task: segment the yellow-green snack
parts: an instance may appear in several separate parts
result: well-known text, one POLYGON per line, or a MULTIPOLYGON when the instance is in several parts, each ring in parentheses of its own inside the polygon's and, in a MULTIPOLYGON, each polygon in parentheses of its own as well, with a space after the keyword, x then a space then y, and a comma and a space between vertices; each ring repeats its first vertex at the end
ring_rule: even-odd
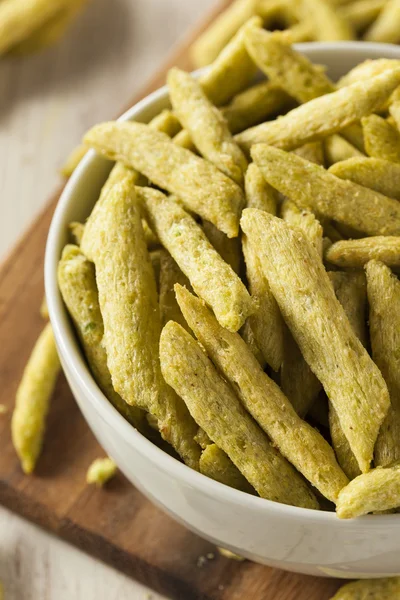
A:
POLYGON ((150 121, 149 126, 154 129, 162 132, 172 138, 178 134, 182 129, 181 125, 179 121, 172 111, 168 109, 164 109, 160 114, 155 117, 150 121))
POLYGON ((182 271, 188 278, 195 292, 201 296, 213 310, 217 318, 222 325, 233 331, 237 331, 254 310, 251 298, 244 285, 231 267, 221 257, 208 240, 202 229, 187 212, 160 192, 147 188, 137 188, 137 193, 147 210, 149 222, 164 246, 175 260, 182 271))
POLYGON ((276 215, 279 196, 275 189, 270 186, 265 180, 259 168, 255 163, 251 163, 249 166, 245 175, 245 184, 246 206, 250 208, 257 208, 261 210, 264 210, 272 214, 276 215))
POLYGON ((247 342, 250 335, 250 344, 253 339, 257 348, 258 348, 266 362, 278 373, 283 359, 283 339, 284 327, 281 315, 277 304, 273 296, 266 278, 263 272, 257 253, 253 247, 248 243, 247 237, 243 234, 242 239, 242 247, 246 265, 246 272, 249 289, 257 307, 256 312, 247 319, 245 328, 243 332, 243 337, 247 342))
POLYGON ((200 472, 204 475, 228 486, 254 495, 254 489, 233 463, 226 453, 215 444, 211 443, 203 451, 200 458, 200 472))
POLYGON ((400 67, 400 59, 395 59, 381 58, 379 59, 368 59, 359 64, 348 72, 347 74, 340 78, 336 85, 340 88, 347 86, 359 81, 366 81, 373 77, 400 67))
POLYGON ((343 239, 343 236, 332 222, 326 219, 323 223, 324 233, 328 238, 330 242, 331 243, 327 244, 326 250, 335 242, 343 239))
POLYGON ((269 81, 263 81, 236 95, 228 105, 221 109, 231 132, 235 134, 266 120, 293 107, 294 101, 283 89, 269 81))
POLYGON ((42 319, 47 320, 49 319, 49 315, 47 301, 45 296, 44 296, 41 303, 39 311, 42 318, 42 319))
POLYGON ((288 34, 290 34, 289 40, 293 43, 297 43, 309 41, 314 41, 313 24, 308 20, 303 18, 303 20, 293 25, 286 30, 288 34))
POLYGON ((379 260, 391 267, 396 267, 400 266, 400 237, 392 236, 377 236, 367 238, 343 240, 335 243, 328 249, 325 255, 325 260, 335 265, 342 267, 361 268, 369 261, 374 259, 379 260))
POLYGON ((331 41, 350 40, 355 39, 355 33, 349 21, 341 14, 336 9, 330 1, 326 0, 303 0, 302 5, 303 17, 309 19, 313 26, 313 33, 317 41, 331 41))
POLYGON ((387 413, 390 403, 387 387, 380 372, 356 336, 335 294, 329 278, 319 257, 312 245, 300 230, 291 228, 282 220, 255 209, 244 209, 241 221, 241 227, 258 252, 263 269, 282 314, 306 361, 323 386, 328 397, 337 411, 341 426, 363 472, 369 470, 375 443, 381 425, 387 413))
MULTIPOLYGON (((281 370, 281 387, 291 402, 296 412, 302 417, 307 413, 315 401, 321 389, 321 384, 315 376, 304 359, 291 333, 286 328, 284 340, 283 360, 281 370)), ((311 242, 321 258, 322 256, 322 240, 323 230, 319 222, 311 212, 298 208, 292 201, 284 200, 281 207, 281 217, 292 226, 300 228, 311 242)))
POLYGON ((188 131, 184 129, 183 128, 173 139, 174 144, 198 154, 197 148, 196 147, 188 131))
POLYGON ((263 144, 257 144, 252 150, 252 157, 258 165, 267 181, 280 192, 290 198, 302 208, 310 208, 322 216, 352 227, 358 231, 373 235, 400 235, 400 204, 395 200, 352 182, 338 178, 323 168, 297 156, 274 147, 263 144))
POLYGON ((400 0, 389 0, 386 4, 376 20, 371 26, 365 34, 364 39, 368 41, 377 42, 391 43, 395 44, 400 42, 400 0))
POLYGON ((170 320, 177 322, 181 325, 186 328, 187 326, 175 297, 174 285, 178 283, 191 289, 189 281, 170 254, 164 249, 160 251, 160 291, 159 300, 162 327, 170 320))
POLYGON ((366 269, 369 306, 369 314, 370 334, 373 359, 380 369, 389 389, 391 404, 388 414, 381 428, 375 448, 375 465, 387 466, 400 459, 400 357, 399 353, 400 345, 400 282, 392 273, 389 268, 379 261, 373 260, 367 264, 366 269))
POLYGON ((189 74, 175 67, 169 71, 168 76, 169 93, 174 110, 183 126, 189 133, 195 145, 203 156, 216 165, 220 170, 237 183, 243 186, 244 174, 247 168, 247 160, 231 135, 228 125, 221 112, 208 100, 199 83, 189 74))
POLYGON ((66 0, 2 0, 0 3, 0 55, 4 54, 14 46, 29 36, 53 17, 62 9, 66 7, 66 0))
POLYGON ((244 408, 228 383, 223 380, 207 356, 196 341, 179 325, 170 321, 162 331, 160 343, 160 355, 162 372, 165 379, 185 401, 193 417, 220 449, 224 451, 247 480, 256 490, 261 497, 283 503, 310 508, 318 508, 318 502, 310 489, 293 468, 270 443, 266 435, 258 426, 244 408))
POLYGON ((365 154, 365 148, 364 141, 363 130, 360 123, 358 122, 346 127, 340 131, 340 135, 344 138, 362 153, 365 154))
POLYGON ((204 92, 210 101, 214 104, 218 106, 225 104, 250 84, 254 77, 257 69, 247 51, 245 44, 245 33, 262 24, 262 19, 259 17, 252 17, 241 27, 237 33, 221 52, 215 60, 208 71, 200 77, 199 81, 204 92))
POLYGON ((350 180, 360 185, 374 190, 386 196, 400 200, 400 165, 395 163, 377 158, 355 157, 334 165, 328 170, 334 175, 341 178, 350 180))
POLYGON ((208 239, 217 252, 218 252, 225 262, 231 266, 235 273, 239 274, 241 263, 240 243, 239 238, 228 238, 224 233, 219 230, 209 221, 203 221, 202 225, 205 233, 208 239))
POLYGON ((322 250, 323 228, 313 213, 305 209, 301 209, 292 201, 285 199, 282 204, 281 209, 281 217, 289 224, 293 227, 296 227, 301 229, 313 245, 320 257, 322 257, 322 250))
POLYGON ((370 579, 365 579, 349 583, 340 588, 338 592, 330 600, 397 600, 400 594, 400 577, 394 577, 392 578, 370 579))
POLYGON ((299 417, 278 386, 265 374, 257 361, 240 336, 223 329, 202 302, 182 287, 176 286, 177 300, 190 327, 217 367, 228 381, 232 382, 243 404, 260 426, 265 431, 281 453, 288 460, 325 496, 335 502, 340 491, 347 483, 347 479, 337 463, 332 448, 317 431, 299 417))
POLYGON ((364 138, 366 151, 369 156, 394 162, 400 163, 400 132, 383 118, 374 114, 372 114, 362 119, 362 123, 364 134, 364 138))
MULTIPOLYGON (((199 427, 194 439, 200 446, 203 450, 208 446, 213 443, 205 432, 201 427, 199 427)), ((188 327, 186 323, 186 327, 188 330, 188 327)))
POLYGON ((309 142, 317 140, 344 129, 380 107, 400 83, 400 68, 373 77, 367 81, 357 82, 347 87, 310 101, 296 108, 277 120, 265 123, 249 129, 237 135, 236 139, 243 148, 247 150, 254 144, 265 143, 290 150, 309 142))
POLYGON ((323 144, 320 142, 310 142, 293 150, 294 153, 304 159, 312 162, 319 165, 324 166, 325 163, 324 150, 323 144))
POLYGON ((390 104, 389 109, 390 115, 394 122, 394 126, 396 127, 399 132, 400 130, 400 100, 396 100, 390 104))
POLYGON ((130 405, 134 405, 147 411, 158 419, 160 432, 163 438, 171 444, 189 466, 198 469, 200 449, 193 439, 197 429, 183 402, 165 383, 161 374, 158 352, 161 323, 155 279, 141 223, 141 216, 133 183, 127 179, 111 187, 104 203, 102 213, 97 222, 97 240, 93 245, 99 303, 104 325, 104 345, 107 355, 107 362, 115 391, 130 405))
POLYGON ((244 23, 250 18, 256 15, 256 6, 257 0, 235 0, 210 26, 195 42, 190 49, 190 53, 192 61, 196 68, 205 66, 213 62, 230 41, 244 23))
POLYGON ((66 177, 70 177, 83 158, 87 154, 88 148, 82 144, 73 149, 73 150, 67 158, 61 169, 61 174, 66 177))
POLYGON ((11 425, 13 445, 19 457, 23 471, 27 474, 32 474, 41 451, 45 430, 45 423, 51 398, 61 367, 51 326, 49 322, 40 335, 33 349, 25 369, 16 394, 16 402, 11 425))
POLYGON ((327 137, 324 141, 324 149, 327 166, 330 166, 335 163, 354 157, 364 157, 365 155, 344 138, 341 135, 336 134, 327 137))
POLYGON ((132 122, 111 122, 98 125, 86 134, 85 142, 109 158, 119 160, 137 169, 157 185, 180 197, 187 207, 211 222, 230 237, 236 237, 238 233, 238 223, 240 211, 244 203, 244 198, 240 187, 210 163, 198 157, 191 152, 172 143, 167 135, 154 130, 143 124, 132 122))
POLYGON ((340 493, 336 508, 337 516, 342 519, 349 519, 364 515, 372 512, 383 511, 396 508, 400 506, 400 465, 396 465, 388 468, 378 467, 360 475, 351 481, 340 493))
POLYGON ((117 471, 117 466, 111 458, 107 457, 105 458, 99 458, 93 461, 93 462, 89 467, 86 476, 86 482, 89 484, 94 484, 101 488, 105 484, 116 475, 117 471))
POLYGON ((322 70, 314 65, 304 56, 293 49, 281 32, 270 33, 258 27, 247 31, 245 39, 247 48, 250 55, 259 68, 264 72, 271 81, 283 89, 302 104, 312 99, 334 91, 335 87, 322 70))
POLYGON ((82 239, 84 232, 85 226, 83 223, 77 222, 74 221, 69 224, 68 227, 72 240, 75 245, 80 246, 82 241, 82 239))
POLYGON ((352 480, 361 474, 361 471, 340 424, 339 418, 335 409, 331 403, 329 403, 329 426, 333 448, 338 462, 344 472, 350 480, 352 480))
POLYGON ((373 23, 387 2, 387 0, 357 0, 342 7, 338 10, 339 15, 350 23, 354 30, 358 33, 362 32, 373 23))
POLYGON ((99 300, 96 282, 94 265, 82 254, 77 246, 68 245, 64 248, 58 268, 58 283, 63 299, 74 324, 85 354, 91 372, 96 382, 106 397, 114 406, 132 425, 142 431, 145 413, 137 407, 128 405, 115 391, 112 384, 111 377, 107 364, 107 356, 106 351, 102 344, 104 333, 104 326, 99 304, 99 300))

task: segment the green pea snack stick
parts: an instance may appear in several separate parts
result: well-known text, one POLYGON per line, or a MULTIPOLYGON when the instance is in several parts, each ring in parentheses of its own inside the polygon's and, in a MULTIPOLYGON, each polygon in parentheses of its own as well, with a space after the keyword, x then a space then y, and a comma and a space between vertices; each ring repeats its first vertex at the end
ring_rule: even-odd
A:
POLYGON ((293 150, 293 154, 294 153, 304 159, 312 162, 318 165, 324 166, 325 162, 324 149, 322 142, 310 142, 293 150))
POLYGON ((68 245, 64 248, 58 268, 58 283, 64 302, 73 321, 87 360, 90 369, 95 380, 107 398, 124 417, 135 427, 143 432, 144 413, 141 409, 127 404, 115 391, 112 384, 111 377, 107 364, 107 354, 102 344, 104 333, 104 327, 99 302, 94 265, 80 252, 79 248, 73 245, 68 245))
POLYGON ((394 577, 392 578, 368 579, 359 580, 349 583, 340 588, 338 592, 330 600, 397 600, 400 594, 400 577, 394 577))
POLYGON ((193 439, 197 429, 183 402, 165 383, 161 374, 158 352, 158 348, 161 326, 155 278, 147 249, 141 222, 141 216, 133 182, 125 180, 113 186, 105 199, 102 213, 97 224, 97 241, 93 244, 99 302, 104 325, 104 345, 107 355, 107 361, 115 391, 129 404, 143 409, 156 417, 162 437, 171 444, 187 464, 198 470, 200 449, 193 439))
POLYGON ((53 391, 61 368, 53 333, 50 322, 44 328, 36 343, 26 366, 16 394, 16 402, 11 425, 13 445, 19 457, 23 471, 27 474, 31 474, 34 470, 41 451, 45 432, 45 423, 53 391))
POLYGON ((336 511, 339 518, 344 519, 349 519, 364 515, 373 512, 394 509, 400 506, 400 465, 396 465, 388 468, 378 467, 353 479, 348 485, 341 490, 337 504, 336 511))
POLYGON ((366 156, 344 138, 337 134, 325 138, 324 143, 325 156, 328 167, 335 163, 354 157, 361 157, 366 156))
POLYGON ((361 268, 369 261, 375 259, 381 261, 390 267, 400 267, 400 237, 392 236, 377 236, 366 238, 345 240, 334 243, 327 251, 325 255, 326 261, 340 267, 361 268))
POLYGON ((187 212, 160 192, 147 188, 137 188, 137 192, 147 210, 149 222, 163 244, 177 263, 182 271, 188 278, 193 288, 212 308, 221 324, 231 330, 236 331, 242 326, 248 316, 254 311, 253 302, 244 285, 234 271, 221 257, 208 240, 202 229, 187 212))
POLYGON ((400 204, 395 200, 386 197, 372 190, 360 186, 350 181, 345 181, 336 177, 321 167, 304 160, 292 153, 287 153, 277 148, 259 143, 252 151, 252 157, 261 170, 266 180, 277 190, 291 199, 299 206, 303 208, 310 208, 318 214, 354 228, 369 235, 400 235, 400 204))
POLYGON ((376 191, 388 197, 400 200, 400 165, 389 161, 378 158, 355 157, 331 166, 329 171, 336 176, 342 179, 349 180, 359 185, 376 191))
POLYGON ((370 334, 373 359, 380 369, 389 389, 391 404, 388 414, 382 425, 375 448, 375 466, 387 466, 400 459, 400 376, 399 365, 400 331, 399 327, 400 321, 399 313, 400 307, 400 282, 384 264, 376 260, 372 260, 366 266, 369 312, 370 334))
POLYGON ((319 255, 322 257, 322 250, 323 228, 313 213, 305 209, 300 209, 295 203, 285 199, 282 204, 281 209, 281 217, 289 224, 293 227, 297 227, 303 231, 306 236, 313 245, 319 255))
POLYGON ((97 459, 89 466, 86 477, 86 482, 89 484, 94 484, 100 487, 104 486, 108 481, 114 477, 117 471, 117 466, 112 459, 107 457, 108 458, 97 459))
POLYGON ((338 10, 339 15, 350 23, 354 30, 359 34, 372 24, 378 16, 383 8, 386 4, 387 0, 357 0, 347 5, 345 5, 338 10))
POLYGON ((230 265, 235 273, 239 274, 241 263, 240 241, 239 238, 228 238, 224 233, 219 230, 209 221, 203 221, 202 226, 207 238, 215 249, 229 266, 230 265))
POLYGON ((312 99, 334 91, 335 87, 322 70, 314 65, 304 56, 292 48, 281 32, 270 33, 260 28, 253 28, 247 31, 245 39, 247 48, 250 55, 259 68, 265 73, 270 81, 276 84, 301 103, 305 103, 312 99))
POLYGON ((309 142, 318 140, 331 134, 336 133, 357 122, 363 117, 378 109, 400 84, 400 67, 373 77, 369 80, 355 83, 330 94, 324 95, 294 109, 279 119, 261 124, 236 135, 236 140, 247 152, 253 144, 265 143, 289 150, 309 142))
POLYGON ((211 222, 230 237, 236 237, 238 233, 238 223, 240 210, 245 202, 240 188, 213 165, 198 157, 191 152, 172 143, 167 135, 156 131, 141 123, 129 122, 111 122, 97 125, 85 135, 85 142, 109 158, 119 160, 135 168, 157 185, 180 197, 187 207, 211 222))
POLYGON ((368 41, 377 42, 391 43, 395 44, 400 42, 400 0, 388 0, 383 9, 376 20, 365 34, 364 39, 368 41))
POLYGON ((374 114, 372 114, 362 119, 366 152, 370 156, 398 163, 400 163, 400 133, 383 118, 374 114))
POLYGON ((279 196, 276 190, 266 182, 259 168, 255 163, 251 163, 248 168, 245 175, 245 184, 246 206, 249 208, 257 208, 261 210, 264 210, 274 215, 276 215, 279 196))
POLYGON ((192 60, 194 64, 197 68, 205 66, 213 62, 245 22, 256 14, 256 0, 235 0, 230 7, 219 16, 213 23, 196 41, 192 46, 190 51, 192 60))
POLYGON ((191 75, 174 67, 168 74, 168 82, 170 97, 174 110, 183 126, 189 133, 195 145, 203 156, 218 167, 221 171, 240 185, 243 185, 244 173, 247 167, 247 162, 242 152, 232 138, 228 125, 221 113, 207 98, 200 85, 191 75))
POLYGON ((164 249, 160 251, 160 293, 159 297, 161 321, 162 327, 170 320, 177 322, 184 327, 188 327, 187 326, 175 297, 174 285, 178 283, 191 289, 189 281, 170 254, 164 249))
POLYGON ((355 33, 349 21, 327 0, 305 0, 302 2, 303 16, 309 19, 313 26, 313 32, 317 41, 332 41, 351 40, 355 38, 355 33))
POLYGON ((362 472, 368 472, 373 455, 373 451, 380 427, 389 409, 390 401, 387 387, 380 372, 356 336, 342 307, 336 297, 328 276, 314 248, 301 231, 292 229, 282 220, 255 209, 244 209, 241 221, 242 229, 258 251, 263 268, 281 312, 306 361, 322 384, 339 417, 341 425, 362 472))
POLYGON ((335 501, 340 490, 347 483, 347 479, 337 463, 332 449, 320 434, 296 414, 290 403, 278 387, 263 371, 255 358, 239 335, 228 332, 221 327, 202 302, 182 287, 176 286, 177 299, 188 324, 217 367, 228 381, 232 383, 245 407, 268 435, 284 457, 292 463, 318 490, 330 500, 335 501))
POLYGON ((397 100, 392 102, 389 106, 389 111, 390 115, 394 122, 394 125, 397 129, 397 131, 400 131, 400 100, 397 100))
POLYGON ((84 233, 85 225, 82 223, 76 221, 72 221, 68 226, 69 231, 73 242, 75 245, 80 246, 81 245, 82 239, 84 233))
POLYGON ((216 444, 210 443, 203 451, 200 458, 200 472, 204 475, 231 487, 254 495, 254 489, 245 478, 233 463, 226 453, 221 450, 216 444))
POLYGON ((174 322, 169 322, 162 331, 160 345, 160 355, 162 372, 165 379, 185 401, 194 419, 220 449, 224 451, 247 480, 256 490, 261 497, 289 504, 311 508, 318 508, 318 503, 306 484, 291 466, 269 442, 267 437, 245 410, 231 388, 219 375, 209 359, 199 345, 184 329, 174 322))

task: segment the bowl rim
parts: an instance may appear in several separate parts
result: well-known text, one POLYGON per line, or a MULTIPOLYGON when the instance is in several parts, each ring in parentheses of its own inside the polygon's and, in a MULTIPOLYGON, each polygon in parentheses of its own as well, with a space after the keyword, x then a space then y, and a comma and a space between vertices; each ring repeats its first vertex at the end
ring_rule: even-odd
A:
MULTIPOLYGON (((267 512, 286 519, 303 520, 320 524, 362 530, 367 526, 373 529, 382 527, 383 521, 385 526, 400 527, 400 516, 390 515, 368 515, 354 519, 340 520, 334 512, 322 511, 282 504, 246 493, 232 488, 213 480, 182 463, 159 448, 129 424, 108 400, 97 385, 83 357, 57 285, 57 265, 59 260, 58 243, 59 237, 65 233, 63 222, 65 212, 72 202, 74 187, 86 176, 86 172, 100 159, 94 150, 89 150, 68 181, 59 199, 50 225, 45 252, 45 289, 50 319, 58 348, 72 375, 84 392, 85 401, 90 403, 95 411, 130 445, 134 445, 136 450, 151 461, 160 464, 168 474, 223 501, 260 512, 267 512)), ((296 49, 311 56, 322 51, 333 52, 338 49, 362 55, 371 52, 386 55, 390 54, 400 59, 400 45, 349 41, 347 42, 314 42, 295 44, 296 49)), ((118 120, 124 121, 139 118, 142 112, 167 97, 168 88, 164 85, 141 100, 126 111, 118 120)), ((208 67, 194 72, 198 77, 208 67)))

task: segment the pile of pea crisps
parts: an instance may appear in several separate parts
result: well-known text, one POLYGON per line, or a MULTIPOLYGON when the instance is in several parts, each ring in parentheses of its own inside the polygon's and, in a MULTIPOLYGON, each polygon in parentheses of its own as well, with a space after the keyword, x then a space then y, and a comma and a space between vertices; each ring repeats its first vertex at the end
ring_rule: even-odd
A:
POLYGON ((21 55, 35 53, 45 49, 61 40, 72 23, 90 0, 7 0, 0 2, 0 56, 4 54, 21 55))

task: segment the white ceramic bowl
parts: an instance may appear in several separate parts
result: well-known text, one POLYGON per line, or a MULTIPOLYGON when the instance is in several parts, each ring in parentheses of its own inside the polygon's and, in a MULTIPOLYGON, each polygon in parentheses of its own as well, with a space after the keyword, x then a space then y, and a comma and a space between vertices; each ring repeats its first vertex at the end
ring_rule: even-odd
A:
MULTIPOLYGON (((105 398, 94 381, 82 356, 57 287, 56 270, 61 251, 67 240, 67 224, 74 220, 82 221, 88 216, 110 169, 111 164, 91 151, 70 179, 57 206, 48 237, 45 265, 45 283, 50 317, 63 367, 71 388, 83 414, 97 439, 128 479, 152 501, 178 521, 205 538, 257 562, 307 574, 348 578, 357 577, 376 577, 400 574, 400 515, 369 516, 349 521, 340 521, 335 514, 287 506, 242 493, 211 480, 185 466, 159 449, 130 426, 105 398)), ((336 79, 367 58, 387 57, 400 59, 400 46, 347 42, 302 44, 297 47, 315 63, 327 65, 329 75, 336 79)), ((163 87, 130 109, 121 119, 147 122, 168 105, 167 89, 163 87)))

